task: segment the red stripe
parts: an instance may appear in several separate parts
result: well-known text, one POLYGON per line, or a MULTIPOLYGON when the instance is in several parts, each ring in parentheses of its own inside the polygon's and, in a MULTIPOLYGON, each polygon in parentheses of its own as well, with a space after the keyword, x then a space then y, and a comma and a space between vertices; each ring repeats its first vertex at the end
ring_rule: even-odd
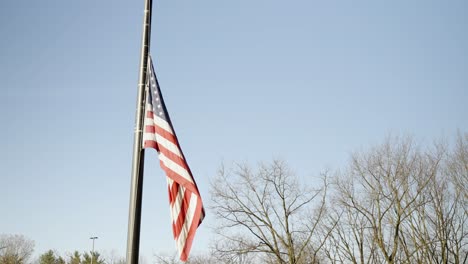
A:
POLYGON ((153 148, 157 151, 159 152, 158 145, 156 141, 152 140, 145 140, 144 144, 144 148, 153 148))
MULTIPOLYGON (((185 160, 175 154, 167 149, 156 141, 152 140, 145 140, 144 147, 149 147, 153 148, 162 153, 168 158, 186 170, 190 176, 193 182, 193 176, 188 165, 185 160)), ((188 189, 198 195, 198 190, 195 184, 189 181, 182 176, 172 170, 160 161, 161 168, 165 171, 167 176, 171 178, 173 181, 178 182, 188 189)), ((181 151, 180 149, 179 147, 179 151, 181 151)))
POLYGON ((159 152, 163 153, 166 157, 186 170, 190 177, 193 182, 191 182, 168 167, 160 159, 160 165, 162 169, 166 172, 166 175, 175 181, 180 183, 186 187, 193 191, 197 187, 194 184, 193 177, 187 163, 181 158, 168 150, 153 140, 145 140, 144 144, 144 148, 149 148, 147 147, 153 148, 159 152))
POLYGON ((171 184, 173 185, 169 184, 168 183, 169 199, 169 200, 171 207, 174 203, 175 202, 178 191, 178 183, 174 182, 171 184))
MULTIPOLYGON (((173 181, 178 183, 189 190, 197 195, 199 195, 198 189, 194 183, 190 182, 175 172, 170 169, 171 168, 166 167, 162 161, 160 161, 160 165, 162 169, 166 172, 167 177, 171 178, 173 181)), ((191 177, 192 179, 194 178, 192 177, 191 177)))
POLYGON ((154 116, 152 111, 147 111, 146 113, 146 117, 152 119, 154 119, 154 116))
POLYGON ((177 146, 179 146, 179 144, 177 138, 170 132, 166 130, 159 126, 155 123, 154 128, 156 133, 177 146))
POLYGON ((202 206, 202 202, 200 196, 197 196, 197 200, 196 207, 188 234, 186 240, 185 245, 181 253, 180 254, 180 258, 182 261, 186 261, 190 252, 193 240, 197 230, 203 210, 202 206))
MULTIPOLYGON (((188 165, 184 159, 177 155, 173 152, 164 147, 163 145, 159 144, 158 145, 159 149, 162 154, 163 154, 172 161, 180 166, 186 170, 191 177, 192 177, 188 165)), ((182 152, 180 151, 182 150, 178 149, 180 153, 182 152)))
MULTIPOLYGON (((161 152, 168 158, 189 172, 190 170, 185 160, 176 154, 166 148, 161 144, 159 144, 156 146, 152 143, 150 147, 151 147, 161 152)), ((155 126, 154 126, 149 125, 145 126, 145 133, 154 135, 156 128, 155 126)), ((174 137, 172 137, 172 140, 168 138, 164 137, 169 140, 174 144, 175 144, 180 153, 182 153, 181 149, 180 149, 177 141, 175 142, 171 141, 173 140, 178 140, 174 137)), ((145 140, 144 144, 144 148, 146 148, 147 146, 146 142, 149 140, 145 140)), ((160 129, 157 130, 161 130, 165 131, 166 130, 160 129)), ((158 132, 158 135, 162 135, 158 132)), ((156 141, 152 141, 156 143, 158 142, 156 141)), ((166 135, 167 137, 167 133, 166 131, 166 135)))
POLYGON ((146 134, 150 134, 154 135, 155 133, 155 129, 154 125, 146 125, 145 128, 145 132, 146 134))
POLYGON ((180 206, 179 215, 178 213, 177 219, 173 219, 173 229, 174 239, 178 239, 184 225, 187 214, 189 208, 190 202, 191 193, 190 192, 183 188, 183 193, 179 192, 182 191, 179 188, 179 191, 178 195, 183 195, 182 200, 180 206))

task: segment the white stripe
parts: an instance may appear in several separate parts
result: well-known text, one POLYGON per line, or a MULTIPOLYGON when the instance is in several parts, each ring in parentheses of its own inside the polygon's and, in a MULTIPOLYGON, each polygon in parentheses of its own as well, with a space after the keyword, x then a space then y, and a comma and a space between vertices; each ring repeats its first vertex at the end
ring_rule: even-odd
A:
POLYGON ((152 133, 144 133, 143 136, 143 147, 145 143, 145 141, 155 141, 156 143, 156 135, 152 133))
POLYGON ((145 106, 145 118, 147 113, 148 112, 152 112, 153 114, 153 108, 152 104, 148 104, 148 102, 145 106))
POLYGON ((153 115, 154 121, 155 125, 156 124, 163 129, 172 134, 174 134, 172 129, 168 122, 161 118, 155 114, 153 115))
MULTIPOLYGON (((184 190, 183 186, 179 185, 179 188, 173 203, 171 206, 170 204, 171 216, 173 224, 176 224, 180 211, 181 205, 183 198, 184 190)), ((173 181, 168 177, 166 177, 168 180, 168 182, 170 190, 172 190, 172 184, 169 184, 169 180, 173 181)))
POLYGON ((144 125, 154 125, 154 120, 153 118, 145 117, 144 121, 144 125))
POLYGON ((149 126, 154 126, 154 119, 152 118, 147 117, 148 112, 152 112, 153 111, 147 109, 151 109, 151 105, 150 104, 146 104, 145 117, 143 127, 143 138, 142 142, 143 146, 141 147, 144 147, 145 141, 156 141, 156 137, 154 133, 146 132, 146 127, 149 126))
POLYGON ((195 213, 197 202, 197 196, 193 193, 191 193, 190 201, 189 206, 186 213, 186 217, 184 220, 184 224, 178 238, 177 239, 176 243, 178 247, 179 251, 179 258, 184 248, 189 230, 191 226, 195 213))
MULTIPOLYGON (((156 133, 146 132, 146 126, 167 125, 167 124, 168 123, 161 119, 163 121, 158 124, 156 124, 152 118, 145 118, 144 123, 143 143, 143 147, 146 140, 156 141, 156 142, 161 145, 168 150, 181 158, 183 158, 182 154, 178 146, 155 132, 156 133)), ((173 134, 172 131, 168 131, 165 129, 163 129, 172 134, 173 134)))
MULTIPOLYGON (((156 132, 155 132, 155 136, 153 136, 154 134, 145 131, 143 135, 143 145, 145 140, 153 140, 162 145, 162 146, 181 158, 183 158, 180 150, 178 146, 172 142, 163 137, 156 132)), ((144 125, 145 129, 147 125, 156 126, 157 126, 165 130, 169 133, 173 135, 173 132, 168 123, 159 117, 153 116, 157 119, 148 118, 145 118, 144 123, 144 125)))
POLYGON ((159 158, 167 168, 168 168, 188 181, 192 183, 193 183, 193 179, 192 178, 186 169, 177 164, 167 157, 161 152, 159 154, 159 158))
POLYGON ((172 142, 168 140, 156 132, 155 137, 156 141, 165 148, 169 151, 182 158, 182 154, 178 146, 176 145, 172 142))

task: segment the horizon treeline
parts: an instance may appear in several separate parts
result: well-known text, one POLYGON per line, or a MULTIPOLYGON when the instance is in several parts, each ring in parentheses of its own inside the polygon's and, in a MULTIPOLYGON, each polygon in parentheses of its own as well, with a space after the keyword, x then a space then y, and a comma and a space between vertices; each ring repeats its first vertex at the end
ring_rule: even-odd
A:
MULTIPOLYGON (((269 264, 368 263, 468 263, 468 133, 459 133, 451 140, 439 140, 427 145, 417 144, 415 139, 410 137, 389 137, 380 144, 351 154, 349 162, 342 168, 330 169, 306 179, 298 177, 285 160, 274 160, 253 166, 247 163, 235 163, 229 166, 221 165, 216 175, 211 180, 210 199, 205 201, 208 216, 216 218, 209 248, 202 252, 193 252, 187 263, 191 264, 230 263, 242 264, 265 263, 269 264)), ((0 264, 89 264, 123 264, 125 260, 115 254, 104 258, 97 252, 74 253, 64 257, 51 250, 44 253, 36 260, 31 260, 34 242, 20 235, 0 235, 0 264)), ((150 263, 179 263, 175 255, 156 253, 150 263)))

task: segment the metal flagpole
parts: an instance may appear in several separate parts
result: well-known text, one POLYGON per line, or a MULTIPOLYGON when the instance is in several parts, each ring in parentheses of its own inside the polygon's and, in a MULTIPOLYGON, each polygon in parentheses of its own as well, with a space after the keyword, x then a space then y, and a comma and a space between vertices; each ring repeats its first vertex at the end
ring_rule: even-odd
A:
POLYGON ((145 84, 147 77, 147 65, 150 43, 151 16, 152 6, 152 0, 145 0, 145 6, 143 26, 143 34, 142 38, 140 62, 137 101, 133 153, 130 198, 129 211, 127 244, 126 263, 129 264, 138 264, 140 236, 142 199, 143 183, 144 157, 144 149, 142 149, 142 141, 144 113, 144 108, 145 84))

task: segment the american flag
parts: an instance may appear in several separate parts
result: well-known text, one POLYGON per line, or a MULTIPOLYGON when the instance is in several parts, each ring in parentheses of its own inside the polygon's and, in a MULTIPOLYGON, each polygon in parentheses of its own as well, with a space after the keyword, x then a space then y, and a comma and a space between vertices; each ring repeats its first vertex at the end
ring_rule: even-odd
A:
POLYGON ((204 218, 204 210, 199 192, 195 181, 181 149, 161 94, 160 88, 157 80, 151 58, 148 58, 148 75, 145 114, 143 140, 143 148, 154 148, 158 153, 161 168, 165 171, 168 187, 173 233, 180 259, 185 262, 188 257, 197 228, 204 218))

